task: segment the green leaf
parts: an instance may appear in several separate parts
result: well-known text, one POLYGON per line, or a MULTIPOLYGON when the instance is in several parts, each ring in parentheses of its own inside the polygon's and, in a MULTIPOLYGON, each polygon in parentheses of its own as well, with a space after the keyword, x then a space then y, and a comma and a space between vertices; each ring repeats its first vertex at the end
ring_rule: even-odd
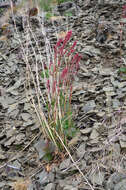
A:
POLYGON ((126 67, 121 67, 119 70, 119 72, 126 73, 126 67))
POLYGON ((39 0, 39 5, 42 10, 46 11, 50 11, 51 9, 51 1, 53 0, 39 0))
POLYGON ((41 76, 44 80, 45 76, 47 78, 49 78, 49 74, 48 70, 43 71, 41 72, 41 76), (44 73, 45 71, 45 75, 44 77, 44 73))
POLYGON ((53 157, 52 153, 46 153, 43 158, 43 160, 44 160, 48 162, 52 160, 53 160, 53 157))
POLYGON ((72 16, 72 12, 68 12, 63 15, 65 16, 69 16, 67 17, 72 16))
POLYGON ((54 15, 52 13, 48 12, 46 14, 46 18, 48 19, 52 17, 54 15))

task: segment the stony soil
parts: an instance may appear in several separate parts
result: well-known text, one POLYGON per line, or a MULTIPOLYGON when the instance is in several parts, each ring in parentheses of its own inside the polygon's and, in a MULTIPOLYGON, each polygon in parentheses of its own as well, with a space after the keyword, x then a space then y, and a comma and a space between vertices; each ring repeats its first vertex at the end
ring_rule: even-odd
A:
MULTIPOLYGON (((10 19, 11 27, 7 40, 0 40, 0 190, 16 189, 23 190, 27 188, 29 190, 86 190, 90 189, 99 190, 126 190, 126 96, 126 74, 118 70, 126 66, 126 40, 125 19, 122 20, 122 7, 126 2, 122 0, 75 0, 74 3, 65 3, 57 9, 63 15, 70 12, 73 14, 62 21, 57 21, 53 22, 45 19, 45 24, 47 35, 53 45, 56 41, 56 37, 55 30, 59 33, 68 29, 73 31, 73 41, 78 40, 77 52, 82 55, 79 72, 73 83, 74 86, 72 100, 74 118, 76 126, 80 132, 74 141, 71 141, 70 150, 74 160, 82 172, 82 176, 67 154, 63 160, 58 159, 54 162, 48 164, 42 161, 43 153, 42 149, 43 143, 43 139, 40 129, 40 124, 30 101, 31 95, 34 97, 35 103, 37 105, 36 93, 31 79, 31 89, 28 88, 27 77, 26 72, 28 68, 23 56, 21 44, 23 45, 25 51, 29 56, 29 61, 33 73, 35 76, 35 56, 31 44, 35 47, 34 38, 31 33, 32 40, 26 41, 27 32, 23 29, 22 20, 22 14, 15 18, 16 20, 17 31, 15 31, 12 19, 10 19), (99 27, 99 19, 104 16, 106 20, 102 21, 103 27, 99 27), (122 29, 122 36, 120 37, 121 31, 122 29)), ((41 32, 41 28, 37 17, 32 17, 30 22, 33 32, 37 37, 41 53, 45 57, 45 44, 41 32)), ((36 52, 37 62, 41 69, 39 52, 36 52)), ((42 90, 41 81, 39 82, 42 90)), ((58 16, 59 13, 55 10, 58 16)))

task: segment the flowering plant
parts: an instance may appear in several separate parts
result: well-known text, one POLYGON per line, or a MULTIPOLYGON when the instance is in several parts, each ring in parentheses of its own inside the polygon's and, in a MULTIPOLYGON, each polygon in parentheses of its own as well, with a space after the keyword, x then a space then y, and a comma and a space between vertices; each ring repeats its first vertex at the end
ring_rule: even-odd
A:
POLYGON ((72 35, 72 31, 68 31, 64 39, 59 39, 53 49, 53 55, 49 58, 50 61, 48 65, 43 65, 43 70, 41 74, 41 75, 44 80, 44 82, 46 90, 47 97, 46 104, 48 118, 49 128, 47 129, 46 127, 46 134, 48 134, 48 138, 54 142, 58 149, 62 149, 63 147, 60 142, 59 137, 58 139, 57 134, 61 137, 65 145, 67 145, 67 140, 75 135, 76 131, 75 127, 72 120, 71 100, 72 94, 72 82, 79 68, 79 62, 81 58, 78 53, 75 53, 75 49, 74 49, 77 43, 76 40, 71 47, 67 46, 70 39, 72 35))

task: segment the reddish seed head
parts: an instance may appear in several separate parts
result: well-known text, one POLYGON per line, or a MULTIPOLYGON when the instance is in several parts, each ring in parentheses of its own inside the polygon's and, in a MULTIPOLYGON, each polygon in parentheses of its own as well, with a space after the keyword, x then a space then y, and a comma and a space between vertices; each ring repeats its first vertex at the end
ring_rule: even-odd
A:
POLYGON ((36 16, 38 13, 38 9, 35 7, 34 7, 30 9, 29 12, 29 17, 34 16, 36 16))
POLYGON ((50 90, 50 83, 48 78, 47 83, 47 89, 50 90))
POLYGON ((126 6, 125 4, 122 8, 123 10, 122 17, 125 18, 126 18, 126 6))
POLYGON ((64 80, 65 79, 67 74, 68 74, 68 68, 64 68, 61 74, 61 79, 64 80))
POLYGON ((64 52, 63 51, 67 43, 70 39, 72 35, 72 31, 68 31, 68 33, 66 35, 64 41, 63 39, 63 44, 59 50, 60 52, 61 57, 62 56, 64 52))
POLYGON ((122 7, 124 11, 125 8, 126 10, 126 5, 125 5, 122 7))

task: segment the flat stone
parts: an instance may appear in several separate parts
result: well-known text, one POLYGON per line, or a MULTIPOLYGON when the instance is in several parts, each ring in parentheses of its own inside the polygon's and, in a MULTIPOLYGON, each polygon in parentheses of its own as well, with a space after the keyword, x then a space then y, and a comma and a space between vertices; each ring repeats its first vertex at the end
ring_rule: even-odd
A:
POLYGON ((113 73, 111 69, 112 68, 104 68, 101 72, 100 70, 100 74, 103 76, 109 76, 113 75, 113 73))
POLYGON ((74 187, 70 185, 66 185, 63 189, 64 190, 78 190, 78 188, 76 187, 74 187))
POLYGON ((21 113, 20 115, 24 121, 28 121, 31 117, 32 116, 28 113, 21 113))
POLYGON ((35 123, 33 119, 31 120, 27 120, 27 121, 23 123, 23 127, 28 127, 34 125, 34 123, 35 123))
POLYGON ((112 102, 113 105, 112 106, 113 108, 117 108, 117 110, 120 106, 120 101, 117 99, 113 99, 112 102))
POLYGON ((90 100, 92 101, 89 101, 83 106, 82 111, 86 112, 86 113, 90 111, 93 111, 95 109, 96 105, 94 100, 90 100))
POLYGON ((94 172, 90 177, 92 184, 102 185, 104 180, 104 173, 99 171, 100 172, 94 172))
POLYGON ((70 167, 71 163, 71 161, 69 157, 68 159, 66 159, 60 164, 59 169, 62 170, 67 168, 70 167))
MULTIPOLYGON (((115 186, 116 188, 116 190, 117 190, 117 189, 120 185, 116 187, 117 184, 124 180, 126 180, 126 174, 116 172, 112 174, 109 178, 107 184, 107 190, 115 190, 115 186)), ((120 190, 119 188, 118 190, 120 190)), ((125 190, 124 188, 123 190, 125 190)))
POLYGON ((83 53, 84 51, 86 55, 87 54, 91 56, 96 56, 101 54, 101 53, 100 49, 96 48, 93 46, 87 46, 83 49, 83 53))
POLYGON ((15 167, 19 170, 21 169, 21 165, 19 161, 17 160, 15 160, 12 165, 15 167))
POLYGON ((0 160, 4 160, 8 158, 3 154, 5 153, 0 151, 0 160))
POLYGON ((21 133, 17 135, 16 138, 17 141, 20 141, 24 140, 25 136, 25 134, 21 133))
POLYGON ((13 143, 15 142, 15 136, 12 137, 4 143, 4 146, 9 146, 13 143))
POLYGON ((55 151, 55 146, 53 144, 49 143, 48 146, 48 150, 46 150, 47 148, 46 149, 47 144, 43 138, 41 138, 34 146, 37 151, 39 155, 39 159, 41 159, 45 156, 47 152, 52 153, 55 151))
POLYGON ((122 181, 115 185, 114 190, 126 190, 126 179, 123 179, 122 181))
POLYGON ((44 170, 43 171, 37 174, 37 178, 39 178, 38 181, 39 181, 41 185, 43 185, 47 184, 51 182, 51 184, 54 180, 54 174, 50 172, 51 173, 49 173, 44 170))
POLYGON ((6 182, 0 182, 0 188, 4 187, 6 184, 6 182))
POLYGON ((122 88, 126 87, 126 82, 122 82, 118 84, 119 89, 120 88, 122 88))
POLYGON ((121 141, 119 141, 120 143, 121 148, 126 148, 126 141, 119 140, 121 141))
POLYGON ((44 190, 55 190, 55 187, 56 185, 52 183, 49 183, 45 188, 44 190))
POLYGON ((96 129, 93 129, 91 135, 90 134, 90 139, 96 139, 99 135, 99 134, 96 129))
POLYGON ((77 150, 77 156, 78 158, 82 158, 84 156, 85 152, 85 143, 82 143, 77 150))
POLYGON ((92 130, 92 128, 86 128, 79 131, 83 134, 87 134, 91 132, 92 130))
POLYGON ((113 92, 114 90, 114 88, 112 87, 103 87, 103 91, 108 92, 113 92))

